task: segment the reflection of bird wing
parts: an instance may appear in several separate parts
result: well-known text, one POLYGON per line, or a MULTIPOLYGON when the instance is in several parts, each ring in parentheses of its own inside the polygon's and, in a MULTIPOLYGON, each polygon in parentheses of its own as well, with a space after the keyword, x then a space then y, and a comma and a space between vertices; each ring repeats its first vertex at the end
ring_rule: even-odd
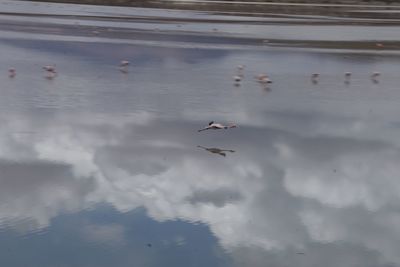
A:
POLYGON ((229 152, 233 153, 236 151, 234 150, 224 149, 220 149, 221 152, 229 152))
POLYGON ((225 157, 226 155, 227 154, 223 152, 223 150, 216 148, 207 148, 209 149, 205 149, 208 151, 215 154, 218 154, 225 157))
POLYGON ((217 148, 206 148, 206 150, 211 152, 214 153, 218 153, 222 152, 222 150, 217 148))

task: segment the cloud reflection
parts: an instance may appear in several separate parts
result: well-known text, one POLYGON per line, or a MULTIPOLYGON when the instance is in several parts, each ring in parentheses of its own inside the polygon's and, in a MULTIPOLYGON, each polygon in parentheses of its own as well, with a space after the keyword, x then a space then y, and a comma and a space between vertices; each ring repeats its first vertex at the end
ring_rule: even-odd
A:
MULTIPOLYGON (((0 219, 3 225, 12 226, 14 219, 29 219, 33 224, 28 229, 48 227, 52 218, 65 211, 76 211, 90 207, 95 203, 109 203, 123 213, 144 206, 151 217, 158 221, 181 219, 206 223, 224 247, 238 257, 238 262, 245 258, 255 266, 260 262, 279 261, 281 267, 300 255, 296 251, 304 251, 304 258, 311 254, 326 259, 325 250, 342 257, 349 255, 346 246, 364 263, 360 255, 376 255, 372 260, 376 266, 384 266, 389 262, 400 263, 396 247, 400 241, 398 207, 400 191, 397 179, 399 170, 400 151, 396 145, 382 140, 381 136, 377 140, 321 134, 317 136, 306 136, 302 133, 291 131, 293 120, 282 120, 280 115, 270 114, 271 120, 278 119, 285 124, 282 129, 241 125, 241 132, 225 136, 219 144, 228 147, 235 143, 235 149, 242 151, 229 158, 213 157, 198 152, 193 144, 196 140, 196 125, 190 121, 172 122, 160 121, 147 114, 139 114, 129 118, 119 119, 105 116, 94 121, 88 116, 66 116, 61 119, 26 114, 26 119, 2 129, 0 137, 3 150, 0 166, 1 194, 0 219), (293 252, 286 261, 266 256, 275 251, 293 252), (258 250, 264 251, 263 256, 249 257, 258 250), (21 139, 20 132, 26 132, 21 139), (38 121, 36 128, 32 122, 38 121), (166 124, 174 126, 166 129, 166 124)), ((122 228, 91 227, 85 234, 86 238, 121 243, 122 228)), ((317 129, 329 117, 317 116, 309 120, 317 129)), ((214 135, 201 136, 205 142, 213 143, 214 135)), ((341 118, 337 116, 335 125, 340 125, 341 118)), ((342 123, 349 124, 347 117, 342 123)))

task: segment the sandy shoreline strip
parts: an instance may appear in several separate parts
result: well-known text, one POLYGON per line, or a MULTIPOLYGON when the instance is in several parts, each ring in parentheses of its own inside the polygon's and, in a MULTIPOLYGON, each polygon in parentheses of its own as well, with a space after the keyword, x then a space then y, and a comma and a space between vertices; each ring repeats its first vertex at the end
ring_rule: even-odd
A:
POLYGON ((260 16, 274 14, 293 14, 316 15, 327 15, 341 17, 376 18, 377 19, 400 19, 400 5, 398 1, 391 0, 381 1, 355 0, 351 1, 341 0, 343 1, 331 0, 322 1, 312 0, 305 0, 267 1, 250 1, 242 0, 238 1, 220 0, 147 0, 143 1, 123 0, 41 0, 42 2, 87 4, 98 5, 121 6, 143 7, 154 8, 207 11, 232 14, 260 16))

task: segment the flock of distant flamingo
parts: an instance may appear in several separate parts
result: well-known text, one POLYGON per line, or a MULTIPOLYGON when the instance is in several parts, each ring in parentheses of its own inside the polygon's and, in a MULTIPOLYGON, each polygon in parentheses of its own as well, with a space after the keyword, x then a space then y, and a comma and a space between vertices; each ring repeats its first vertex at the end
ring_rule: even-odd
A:
MULTIPOLYGON (((56 66, 54 65, 47 65, 42 67, 42 68, 45 72, 45 76, 44 77, 48 79, 52 79, 56 77, 57 75, 56 66)), ((127 73, 128 71, 128 67, 130 64, 130 62, 126 60, 122 60, 119 65, 119 70, 124 73, 127 73)), ((8 69, 8 74, 9 78, 13 78, 15 77, 17 73, 15 68, 13 67, 12 67, 8 69)))
MULTIPOLYGON (((243 78, 244 77, 243 72, 245 66, 243 65, 238 65, 236 75, 232 76, 235 83, 235 85, 239 86, 243 78)), ((264 85, 272 83, 272 81, 268 75, 264 73, 263 74, 259 74, 253 77, 261 84, 265 84, 264 85)), ((380 72, 373 72, 370 76, 371 80, 375 83, 379 83, 379 78, 381 74, 380 72)), ((311 80, 313 84, 317 84, 319 80, 320 74, 321 73, 312 73, 311 76, 311 80)), ((349 83, 351 78, 352 74, 351 72, 345 72, 344 75, 345 79, 344 80, 345 83, 349 83)))
MULTIPOLYGON (((233 76, 234 82, 235 80, 235 85, 240 85, 240 83, 242 80, 244 76, 243 71, 245 67, 244 65, 238 65, 237 67, 237 71, 236 75, 233 76)), ((255 77, 258 82, 262 84, 267 84, 272 83, 272 81, 267 74, 263 73, 256 76, 255 77)))
MULTIPOLYGON (((372 82, 377 83, 379 83, 379 78, 381 75, 381 73, 379 72, 373 72, 370 76, 372 82)), ((320 74, 321 73, 314 73, 311 75, 311 79, 312 83, 317 84, 319 80, 320 74)), ((345 72, 344 75, 345 79, 344 80, 345 83, 350 83, 350 81, 352 74, 351 72, 345 72)))
MULTIPOLYGON (((211 121, 206 127, 197 131, 199 132, 207 130, 215 130, 235 128, 237 127, 235 124, 225 125, 211 121)), ((240 84, 244 76, 243 72, 245 67, 244 65, 237 65, 236 73, 233 77, 236 86, 240 86, 240 84)), ((255 80, 267 88, 268 84, 272 83, 272 81, 268 75, 264 73, 254 76, 255 80)), ((379 82, 379 78, 381 74, 380 72, 373 72, 370 76, 372 82, 377 83, 379 82)), ((313 84, 317 84, 319 80, 320 73, 311 73, 311 80, 313 84)), ((352 74, 351 72, 344 72, 344 82, 349 84, 352 74)))
MULTIPOLYGON (((45 77, 48 79, 52 79, 57 76, 57 73, 55 65, 47 65, 42 68, 46 71, 45 77)), ((245 67, 244 65, 237 65, 237 73, 233 77, 235 85, 239 85, 242 80, 244 76, 243 71, 245 67)), ((273 82, 268 75, 264 73, 253 76, 260 84, 269 84, 273 82)), ((128 67, 130 64, 130 62, 126 60, 121 60, 119 66, 119 70, 124 73, 128 73, 128 67)), ((370 76, 371 80, 376 83, 379 83, 379 78, 381 74, 380 72, 373 72, 370 76)), ((319 82, 320 73, 311 73, 311 82, 315 84, 319 82)), ((8 73, 10 78, 14 78, 16 75, 16 68, 12 67, 8 69, 8 73)), ((352 74, 351 72, 345 72, 344 75, 346 84, 350 81, 352 74)))
MULTIPOLYGON (((225 125, 211 121, 207 126, 197 131, 200 132, 207 130, 216 130, 236 128, 237 126, 234 124, 225 125)), ((245 67, 244 65, 237 65, 236 73, 233 77, 235 85, 239 86, 244 76, 243 72, 245 67)), ((57 76, 56 65, 47 65, 42 68, 46 72, 45 78, 49 79, 53 79, 57 76)), ((273 82, 267 74, 263 73, 253 77, 261 84, 266 85, 273 82)), ((121 60, 119 66, 119 70, 124 73, 128 73, 128 67, 130 64, 130 62, 126 60, 121 60)), ((373 72, 370 76, 371 80, 375 83, 379 83, 380 72, 373 72)), ((319 80, 320 73, 311 73, 311 80, 313 84, 317 84, 319 80)), ((14 78, 17 73, 15 68, 11 66, 8 71, 9 78, 14 78)), ((351 72, 345 72, 344 75, 345 83, 349 83, 351 78, 352 74, 351 72)))
MULTIPOLYGON (((50 79, 52 79, 56 77, 57 75, 57 73, 55 65, 47 65, 42 67, 42 69, 44 69, 46 73, 45 78, 50 79)), ((12 67, 8 69, 8 74, 9 78, 13 78, 15 77, 17 73, 15 68, 13 67, 12 67)))

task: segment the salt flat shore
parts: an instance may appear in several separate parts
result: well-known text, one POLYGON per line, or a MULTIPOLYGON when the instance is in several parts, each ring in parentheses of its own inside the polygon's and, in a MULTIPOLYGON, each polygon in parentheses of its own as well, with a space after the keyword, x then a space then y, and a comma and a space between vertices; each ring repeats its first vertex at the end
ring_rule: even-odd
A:
POLYGON ((316 15, 331 15, 341 17, 348 17, 371 18, 379 19, 383 18, 388 19, 400 19, 400 5, 398 1, 391 0, 381 1, 355 0, 345 0, 341 1, 333 0, 297 0, 277 1, 243 0, 239 1, 231 0, 147 0, 143 1, 127 0, 44 0, 45 2, 71 3, 116 6, 126 6, 155 8, 189 10, 198 10, 232 14, 259 16, 274 14, 293 14, 316 15))

